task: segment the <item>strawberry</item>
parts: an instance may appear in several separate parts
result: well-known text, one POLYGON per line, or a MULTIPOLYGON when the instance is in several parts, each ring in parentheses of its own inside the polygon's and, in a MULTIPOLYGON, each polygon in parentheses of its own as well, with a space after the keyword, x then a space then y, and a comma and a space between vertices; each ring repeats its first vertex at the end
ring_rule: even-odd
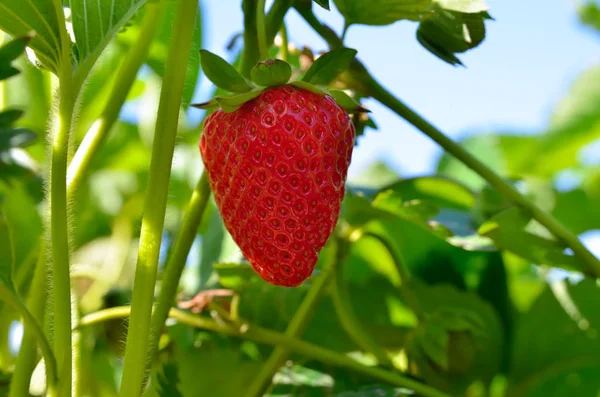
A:
POLYGON ((313 271, 319 254, 333 231, 338 219, 355 138, 355 129, 346 111, 331 97, 286 84, 268 87, 233 111, 216 110, 205 120, 199 146, 215 199, 226 228, 252 266, 264 280, 272 284, 291 287, 301 284, 313 271))

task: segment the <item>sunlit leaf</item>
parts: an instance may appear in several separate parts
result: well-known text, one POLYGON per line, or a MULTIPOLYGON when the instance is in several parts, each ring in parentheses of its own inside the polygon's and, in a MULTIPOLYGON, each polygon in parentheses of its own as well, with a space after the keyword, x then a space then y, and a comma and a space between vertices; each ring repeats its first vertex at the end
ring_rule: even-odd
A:
POLYGON ((60 31, 57 14, 63 10, 56 10, 54 4, 54 0, 32 0, 26 1, 4 0, 0 0, 0 28, 14 37, 20 37, 34 32, 34 36, 28 45, 35 51, 38 59, 44 67, 54 72, 57 72, 61 52, 60 31))
POLYGON ((91 67, 96 61, 109 42, 114 36, 135 14, 148 0, 132 0, 127 2, 107 0, 63 0, 63 4, 70 8, 72 22, 78 53, 79 63, 91 67))
POLYGON ((403 19, 418 21, 430 8, 431 4, 431 0, 334 0, 335 5, 345 18, 347 25, 355 24, 376 25, 388 25, 403 19))
POLYGON ((585 280, 575 285, 571 285, 566 282, 557 283, 545 290, 528 312, 521 315, 515 334, 512 349, 512 362, 510 374, 510 389, 508 394, 516 397, 533 396, 555 397, 571 395, 594 395, 600 386, 599 379, 595 374, 600 370, 600 344, 597 336, 600 325, 600 317, 595 303, 600 295, 600 290, 595 280, 585 280), (568 381, 576 378, 577 382, 568 381))

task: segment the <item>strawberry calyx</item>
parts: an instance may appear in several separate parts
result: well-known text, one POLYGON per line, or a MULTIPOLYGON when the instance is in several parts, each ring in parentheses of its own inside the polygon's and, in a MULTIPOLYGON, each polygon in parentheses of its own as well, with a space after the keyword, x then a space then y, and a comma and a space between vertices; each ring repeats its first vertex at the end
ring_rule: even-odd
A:
POLYGON ((322 55, 313 63, 300 80, 290 81, 292 74, 292 68, 290 64, 280 59, 269 59, 257 63, 250 72, 251 80, 246 79, 232 66, 219 56, 206 50, 201 50, 201 66, 206 76, 214 85, 229 94, 216 96, 207 102, 191 104, 192 107, 210 110, 221 108, 226 113, 235 111, 247 102, 259 96, 267 88, 289 84, 298 88, 304 89, 317 94, 330 96, 343 108, 349 113, 366 113, 370 112, 359 104, 348 92, 338 89, 331 89, 327 86, 336 79, 349 65, 356 55, 356 50, 348 48, 342 48, 333 50, 322 55))

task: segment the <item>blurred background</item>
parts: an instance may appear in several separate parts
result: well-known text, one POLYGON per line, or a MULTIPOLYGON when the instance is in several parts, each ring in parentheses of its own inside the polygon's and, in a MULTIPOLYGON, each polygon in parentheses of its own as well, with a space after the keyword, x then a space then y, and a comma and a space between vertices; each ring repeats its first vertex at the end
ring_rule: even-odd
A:
MULTIPOLYGON (((345 44, 358 50, 358 56, 381 84, 504 177, 517 179, 516 186, 545 211, 550 212, 600 256, 600 4, 593 0, 584 4, 574 1, 487 1, 493 20, 485 21, 486 39, 479 47, 457 55, 465 66, 452 67, 419 45, 415 37, 418 23, 403 21, 381 27, 352 25, 347 32, 345 44)), ((477 228, 509 204, 489 190, 482 179, 445 154, 429 138, 373 100, 364 101, 378 129, 367 128, 355 149, 349 176, 350 190, 390 188, 402 204, 419 199, 441 210, 391 220, 375 218, 368 227, 384 232, 406 261, 412 275, 426 286, 416 292, 432 309, 456 298, 455 305, 483 315, 495 333, 472 365, 490 379, 500 370, 517 385, 537 376, 540 396, 581 395, 555 387, 566 378, 544 377, 548 366, 594 354, 594 367, 576 372, 597 393, 600 344, 592 333, 564 334, 574 323, 557 301, 559 295, 547 281, 570 276, 568 272, 534 264, 547 264, 559 267, 579 262, 563 252, 563 246, 548 240, 536 247, 536 237, 550 238, 546 230, 533 222, 527 230, 510 230, 487 245, 478 241, 477 228), (456 236, 441 235, 430 225, 431 219, 452 230, 456 236), (540 328, 551 336, 538 338, 540 328)), ((147 61, 139 73, 119 119, 95 158, 72 206, 73 279, 83 315, 107 307, 129 304, 137 250, 137 241, 150 159, 159 97, 176 1, 171 2, 147 61)), ((26 216, 21 217, 19 265, 14 278, 19 290, 25 297, 35 265, 44 216, 43 179, 47 172, 46 140, 48 116, 56 80, 21 58, 15 63, 23 72, 7 81, 0 96, 0 105, 26 110, 18 125, 34 131, 38 138, 27 147, 0 153, 0 177, 14 178, 14 183, 0 192, 10 198, 3 204, 26 216)), ((187 297, 209 288, 243 289, 241 315, 252 322, 281 332, 290 321, 307 287, 290 290, 265 285, 243 266, 217 267, 243 260, 211 200, 190 253, 181 286, 187 297)), ((185 396, 238 395, 268 356, 268 347, 178 325, 170 327, 162 347, 167 358, 178 362, 185 396), (248 380, 238 377, 249 370, 248 380)), ((392 350, 416 329, 417 321, 398 293, 398 277, 392 255, 378 242, 362 239, 351 246, 343 281, 351 295, 347 298, 366 330, 392 350)), ((184 103, 204 102, 214 94, 213 86, 200 72, 198 49, 204 48, 234 62, 243 46, 242 40, 232 41, 243 29, 240 0, 201 0, 199 20, 188 62, 184 103)), ((188 107, 182 114, 172 172, 160 263, 162 270, 181 222, 182 214, 203 169, 197 144, 204 111, 188 107)), ((102 114, 120 66, 138 36, 140 15, 108 47, 87 82, 73 142, 78 145, 102 114)), ((92 363, 87 370, 93 396, 114 396, 119 385, 124 334, 123 321, 117 320, 89 330, 87 350, 92 363)), ((304 339, 345 353, 357 348, 332 316, 334 303, 328 295, 319 307, 304 339)), ((0 303, 0 370, 8 374, 14 364, 23 332, 15 312, 0 303)), ((316 54, 328 48, 294 10, 285 17, 291 44, 297 48, 309 47, 316 54)), ((600 325, 596 303, 598 288, 592 279, 569 287, 587 322, 600 325)), ((331 12, 314 6, 318 18, 341 34, 344 22, 333 1, 331 12)), ((300 361, 352 386, 365 381, 348 374, 300 361)), ((349 221, 352 208, 342 216, 349 221)))

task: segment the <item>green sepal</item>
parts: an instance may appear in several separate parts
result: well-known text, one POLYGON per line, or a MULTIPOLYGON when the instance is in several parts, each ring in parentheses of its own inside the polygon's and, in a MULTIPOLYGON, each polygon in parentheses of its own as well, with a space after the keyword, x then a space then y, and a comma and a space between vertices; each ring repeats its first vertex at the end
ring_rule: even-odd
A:
POLYGON ((289 80, 291 78, 292 72, 291 66, 285 61, 277 59, 268 59, 268 60, 260 62, 250 71, 251 78, 254 83, 260 86, 266 87, 286 84, 289 80))
POLYGON ((206 110, 219 108, 219 104, 218 103, 214 98, 209 101, 201 103, 195 104, 190 104, 190 107, 192 107, 200 109, 206 109, 206 110))
POLYGON ((217 87, 227 91, 238 93, 245 93, 253 89, 252 85, 232 66, 219 56, 206 50, 200 50, 201 62, 201 66, 205 75, 217 87))
POLYGON ((328 90, 324 87, 318 87, 317 85, 303 81, 294 81, 289 83, 289 84, 298 88, 304 89, 319 95, 330 95, 328 90))
POLYGON ((264 90, 264 88, 257 88, 245 93, 219 97, 215 97, 216 102, 218 103, 223 111, 227 113, 236 111, 238 109, 247 102, 259 96, 264 90))
POLYGON ((357 53, 356 49, 344 48, 340 48, 331 51, 320 56, 311 66, 307 71, 302 79, 302 81, 314 84, 327 86, 342 72, 346 70, 352 60, 353 60, 357 53))
POLYGON ((369 113, 370 111, 362 106, 353 98, 347 94, 342 90, 333 89, 329 89, 329 92, 336 102, 336 103, 342 107, 350 113, 369 113))

